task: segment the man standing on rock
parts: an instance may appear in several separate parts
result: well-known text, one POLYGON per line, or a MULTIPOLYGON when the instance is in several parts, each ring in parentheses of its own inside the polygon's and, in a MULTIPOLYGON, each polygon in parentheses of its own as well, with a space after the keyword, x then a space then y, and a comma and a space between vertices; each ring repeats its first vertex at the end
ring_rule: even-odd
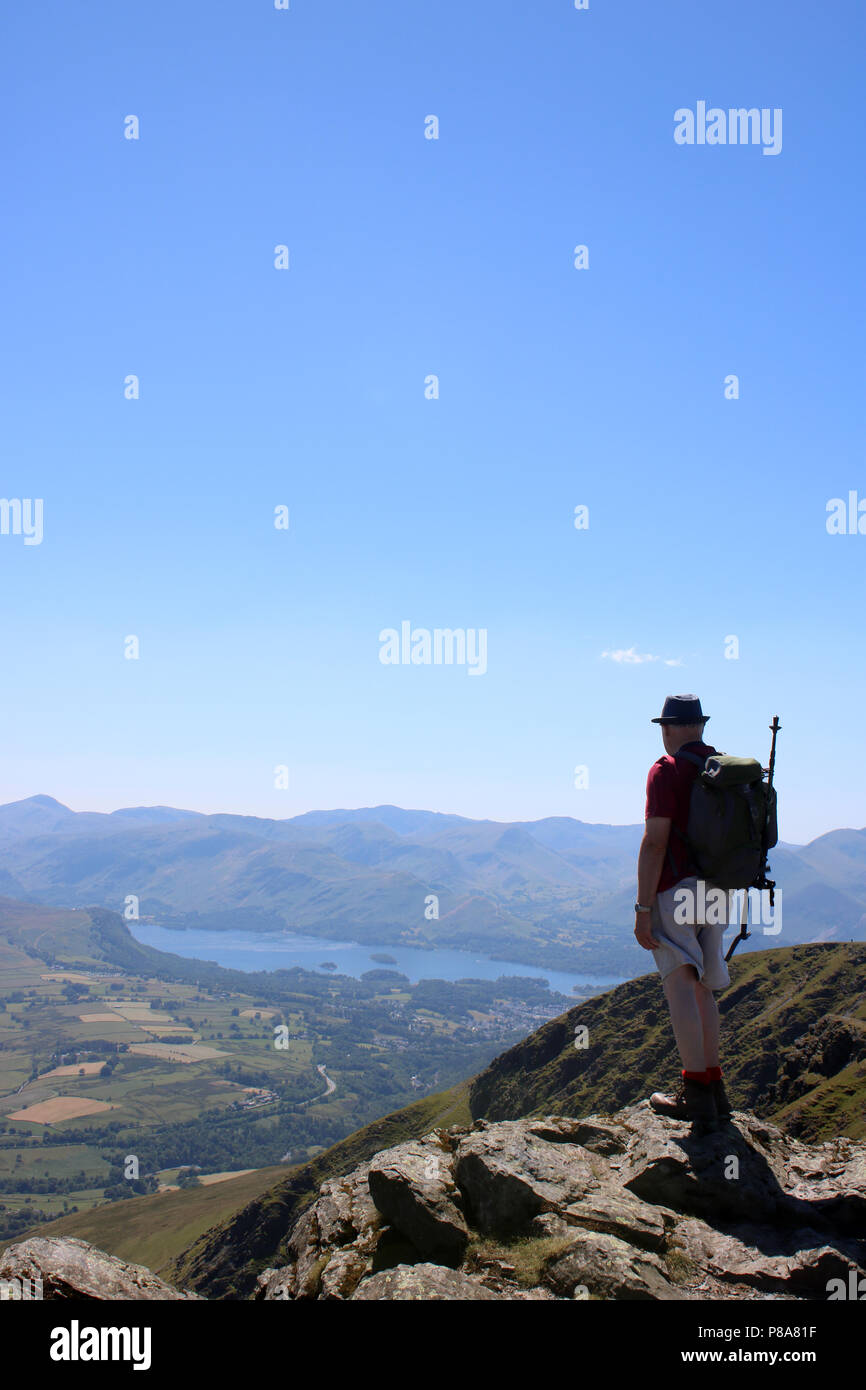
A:
POLYGON ((651 721, 660 725, 665 753, 651 768, 647 780, 646 827, 639 853, 635 935, 641 947, 652 951, 662 979, 682 1068, 682 1080, 674 1096, 654 1092, 649 1103, 657 1113, 711 1126, 729 1119, 731 1112, 722 1081, 719 1047, 719 1012, 713 991, 728 986, 730 979, 723 951, 724 924, 710 925, 698 918, 698 874, 686 838, 691 788, 698 773, 698 765, 677 753, 693 753, 704 759, 717 751, 702 740, 707 719, 696 695, 667 696, 661 715, 651 721), (681 908, 684 900, 690 905, 687 914, 681 908))

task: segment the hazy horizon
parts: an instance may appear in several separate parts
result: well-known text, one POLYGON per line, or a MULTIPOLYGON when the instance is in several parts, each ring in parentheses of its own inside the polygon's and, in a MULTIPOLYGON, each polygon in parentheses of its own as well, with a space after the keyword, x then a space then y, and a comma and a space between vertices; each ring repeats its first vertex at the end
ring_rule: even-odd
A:
MULTIPOLYGON (((596 821, 573 815, 516 816, 508 819, 494 816, 472 816, 458 810, 405 805, 392 801, 361 804, 353 807, 315 805, 280 816, 256 811, 233 808, 215 808, 205 809, 188 805, 174 805, 164 801, 141 803, 126 803, 116 806, 96 806, 76 807, 50 793, 36 792, 8 801, 0 802, 0 809, 25 801, 45 798, 77 814, 90 813, 109 815, 128 810, 167 810, 205 816, 226 815, 281 821, 293 820, 301 816, 320 813, 331 814, 394 809, 414 813, 441 815, 470 821, 509 825, 558 818, 568 819, 591 826, 608 826, 616 828, 637 827, 643 825, 643 818, 627 821, 596 821)), ((866 826, 851 825, 832 825, 805 840, 796 840, 780 835, 779 846, 802 847, 821 836, 842 830, 864 831, 866 826)))

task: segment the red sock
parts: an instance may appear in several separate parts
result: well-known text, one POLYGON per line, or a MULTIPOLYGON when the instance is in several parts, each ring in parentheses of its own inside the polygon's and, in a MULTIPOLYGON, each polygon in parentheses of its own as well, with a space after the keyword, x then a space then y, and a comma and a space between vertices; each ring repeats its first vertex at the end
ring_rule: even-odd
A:
POLYGON ((699 1082, 703 1084, 707 1084, 709 1079, 707 1071, 690 1071, 683 1069, 682 1074, 684 1078, 699 1082))
POLYGON ((721 1067, 708 1067, 706 1073, 708 1081, 722 1081, 722 1071, 721 1067))

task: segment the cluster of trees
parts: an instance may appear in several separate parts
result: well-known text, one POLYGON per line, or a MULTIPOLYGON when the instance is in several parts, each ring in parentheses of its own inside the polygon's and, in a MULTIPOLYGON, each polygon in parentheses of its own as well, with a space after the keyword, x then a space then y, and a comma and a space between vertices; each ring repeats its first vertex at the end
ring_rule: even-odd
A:
MULTIPOLYGON (((57 1213, 48 1213, 29 1204, 29 1203, 18 1208, 10 1208, 0 1202, 0 1240, 15 1240, 25 1229, 57 1219, 57 1213)), ((78 1212, 78 1205, 64 1206, 64 1215, 78 1212)))
POLYGON ((66 982, 63 986, 61 992, 69 1003, 75 1003, 90 996, 90 986, 85 984, 74 982, 66 982))
POLYGON ((142 1169, 151 1172, 179 1166, 197 1167, 206 1172, 266 1166, 280 1162, 287 1151, 298 1152, 314 1146, 328 1147, 347 1133, 346 1125, 336 1118, 317 1120, 300 1111, 294 1112, 281 1104, 276 1111, 256 1119, 238 1112, 210 1111, 192 1120, 165 1125, 149 1131, 140 1129, 126 1131, 124 1146, 113 1151, 110 1157, 113 1168, 118 1168, 127 1152, 136 1152, 142 1169))
POLYGON ((103 1194, 106 1200, 111 1201, 124 1200, 158 1191, 158 1180, 155 1174, 147 1174, 136 1179, 125 1179, 122 1165, 112 1163, 103 1194))
POLYGON ((50 1059, 52 1065, 62 1065, 64 1058, 68 1064, 77 1060, 76 1054, 83 1054, 89 1057, 92 1053, 96 1056, 107 1055, 113 1067, 119 1058, 120 1053, 127 1051, 128 1044, 98 1039, 89 1040, 79 1048, 55 1049, 50 1059))
POLYGON ((37 1177, 10 1176, 3 1179, 4 1192, 8 1194, 60 1194, 83 1190, 94 1185, 93 1177, 88 1177, 82 1169, 76 1175, 66 1177, 54 1176, 37 1177))

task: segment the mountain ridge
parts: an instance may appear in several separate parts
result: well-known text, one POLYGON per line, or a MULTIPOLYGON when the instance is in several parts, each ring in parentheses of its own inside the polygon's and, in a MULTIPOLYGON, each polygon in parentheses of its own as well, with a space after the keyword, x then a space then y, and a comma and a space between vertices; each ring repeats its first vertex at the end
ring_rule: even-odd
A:
MULTIPOLYGON (((219 913, 224 925, 259 930, 264 910, 289 930, 336 939, 468 949, 534 965, 604 973, 618 957, 623 973, 640 968, 641 956, 632 936, 633 873, 642 826, 612 826, 553 816, 533 822, 497 822, 391 807, 308 813, 284 820, 182 811, 169 807, 125 808, 109 813, 74 812, 41 795, 0 807, 0 885, 9 896, 70 907, 91 901, 120 911, 131 893, 139 900, 140 914, 168 926, 192 926, 219 913)), ((829 831, 801 849, 779 847, 770 858, 784 908, 782 940, 787 944, 848 936, 866 940, 866 830, 829 831)), ((744 950, 768 944, 756 932, 744 950)))

